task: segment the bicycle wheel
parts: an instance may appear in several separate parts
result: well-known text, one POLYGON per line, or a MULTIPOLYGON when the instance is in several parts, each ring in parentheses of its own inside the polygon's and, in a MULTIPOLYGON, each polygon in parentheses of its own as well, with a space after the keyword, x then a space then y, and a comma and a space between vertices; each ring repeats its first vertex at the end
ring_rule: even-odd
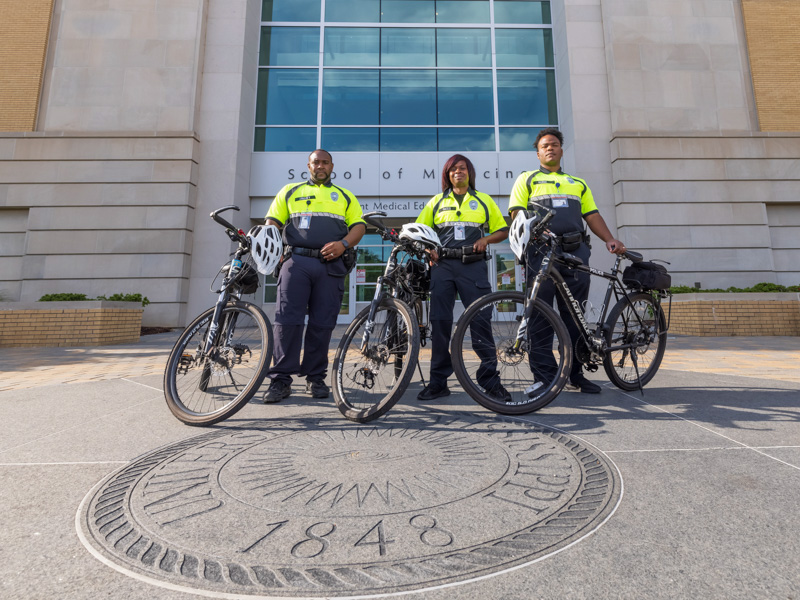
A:
POLYGON ((369 312, 369 306, 361 311, 350 324, 340 342, 335 355, 333 365, 334 378, 333 395, 340 412, 348 419, 362 424, 384 415, 403 395, 413 375, 419 352, 419 333, 416 319, 405 302, 392 298, 384 298, 376 311, 373 328, 368 343, 362 348, 369 312))
POLYGON ((273 342, 272 329, 268 319, 258 307, 247 302, 233 301, 224 308, 220 317, 218 330, 210 352, 204 356, 202 352, 214 310, 207 310, 194 320, 179 337, 169 356, 164 376, 164 388, 167 405, 177 418, 188 425, 204 426, 214 424, 231 416, 243 407, 254 394, 264 379, 271 359, 273 342))
POLYGON ((477 402, 488 409, 501 414, 514 415, 529 413, 541 409, 552 401, 565 386, 572 362, 571 345, 566 327, 553 308, 537 299, 524 337, 518 349, 514 348, 525 305, 525 296, 519 291, 501 291, 486 295, 472 303, 458 321, 451 344, 451 354, 454 371, 458 380, 468 394, 477 402), (491 393, 500 384, 511 396, 507 402, 491 393))
POLYGON ((629 303, 625 298, 620 299, 612 309, 606 322, 606 339, 608 349, 603 361, 604 368, 611 382, 618 387, 627 391, 637 390, 645 385, 653 378, 661 363, 666 347, 666 323, 662 309, 650 294, 642 292, 628 294, 629 303))

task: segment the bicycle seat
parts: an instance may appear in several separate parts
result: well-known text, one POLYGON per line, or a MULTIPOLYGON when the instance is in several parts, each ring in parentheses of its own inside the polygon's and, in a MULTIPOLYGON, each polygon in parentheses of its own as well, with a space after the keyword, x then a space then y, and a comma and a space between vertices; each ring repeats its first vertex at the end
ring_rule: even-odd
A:
POLYGON ((560 261, 571 267, 575 267, 583 265, 584 263, 582 259, 572 254, 564 252, 559 257, 560 261))

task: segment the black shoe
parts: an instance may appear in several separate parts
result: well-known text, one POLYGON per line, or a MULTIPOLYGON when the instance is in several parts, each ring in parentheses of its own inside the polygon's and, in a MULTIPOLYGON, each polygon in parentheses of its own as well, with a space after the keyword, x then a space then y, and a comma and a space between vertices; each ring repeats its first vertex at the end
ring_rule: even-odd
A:
POLYGON ((450 392, 446 385, 442 386, 437 384, 430 383, 418 394, 417 399, 421 401, 429 401, 441 397, 450 395, 450 392))
POLYGON ((313 398, 328 398, 330 392, 329 387, 325 384, 323 380, 307 380, 306 387, 307 392, 310 392, 313 398))
POLYGON ((601 393, 601 387, 595 383, 589 380, 582 374, 578 374, 570 379, 570 384, 582 393, 593 394, 597 394, 601 393))
POLYGON ((263 401, 265 404, 272 403, 278 403, 291 395, 291 385, 283 381, 277 380, 273 380, 268 389, 264 394, 263 401))
POLYGON ((486 393, 490 396, 495 400, 500 402, 507 403, 512 402, 512 398, 510 393, 502 385, 498 383, 495 387, 490 390, 486 390, 486 393))

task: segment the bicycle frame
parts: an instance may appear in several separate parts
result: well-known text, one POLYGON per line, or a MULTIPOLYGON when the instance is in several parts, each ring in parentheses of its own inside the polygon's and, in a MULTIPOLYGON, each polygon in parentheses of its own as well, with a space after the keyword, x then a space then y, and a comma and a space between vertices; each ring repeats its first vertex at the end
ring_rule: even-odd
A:
MULTIPOLYGON (((514 347, 518 351, 525 338, 528 322, 533 312, 533 306, 543 282, 548 279, 552 280, 556 291, 563 300, 572 319, 587 341, 593 360, 602 361, 602 355, 615 351, 629 349, 634 345, 607 346, 603 335, 605 324, 613 293, 615 302, 624 297, 629 306, 633 307, 628 295, 619 279, 619 268, 624 255, 617 255, 613 266, 609 272, 603 271, 573 260, 566 259, 556 254, 557 242, 556 236, 548 232, 543 232, 542 237, 549 238, 549 247, 527 296, 525 313, 521 322, 514 347), (568 285, 555 265, 562 265, 590 275, 607 279, 608 283, 602 307, 600 318, 593 328, 588 323, 579 302, 575 299, 568 285)), ((641 326, 645 326, 640 316, 634 309, 633 314, 641 326)), ((639 256, 632 252, 631 256, 639 256)))

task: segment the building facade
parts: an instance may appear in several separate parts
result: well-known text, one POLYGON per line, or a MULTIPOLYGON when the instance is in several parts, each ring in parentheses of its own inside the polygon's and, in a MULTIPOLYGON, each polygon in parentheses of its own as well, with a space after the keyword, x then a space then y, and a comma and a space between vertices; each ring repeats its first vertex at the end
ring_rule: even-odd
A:
MULTIPOLYGON (((516 175, 538 165, 531 144, 540 127, 558 125, 566 135, 564 168, 589 181, 603 217, 628 247, 669 261, 674 283, 707 287, 749 286, 759 282, 800 284, 800 72, 794 59, 800 51, 800 4, 790 0, 107 0, 0 0, 0 294, 7 300, 34 301, 47 292, 82 292, 88 295, 140 292, 153 302, 145 312, 145 324, 180 326, 212 303, 211 282, 231 250, 227 238, 207 214, 230 203, 241 209, 230 218, 244 230, 262 220, 272 197, 283 184, 304 179, 308 152, 322 146, 333 153, 336 183, 356 193, 366 211, 384 211, 391 225, 413 220, 426 201, 438 191, 442 163, 455 152, 467 154, 477 166, 479 189, 493 196, 504 211, 516 175)), ((369 298, 386 252, 376 235, 365 236, 359 264, 350 277, 341 320, 346 320, 369 298)), ((496 287, 519 287, 520 276, 508 249, 499 244, 489 268, 496 287)), ((268 280, 259 300, 269 312, 274 283, 268 280)), ((597 243, 592 263, 606 267, 611 260, 597 243)))

